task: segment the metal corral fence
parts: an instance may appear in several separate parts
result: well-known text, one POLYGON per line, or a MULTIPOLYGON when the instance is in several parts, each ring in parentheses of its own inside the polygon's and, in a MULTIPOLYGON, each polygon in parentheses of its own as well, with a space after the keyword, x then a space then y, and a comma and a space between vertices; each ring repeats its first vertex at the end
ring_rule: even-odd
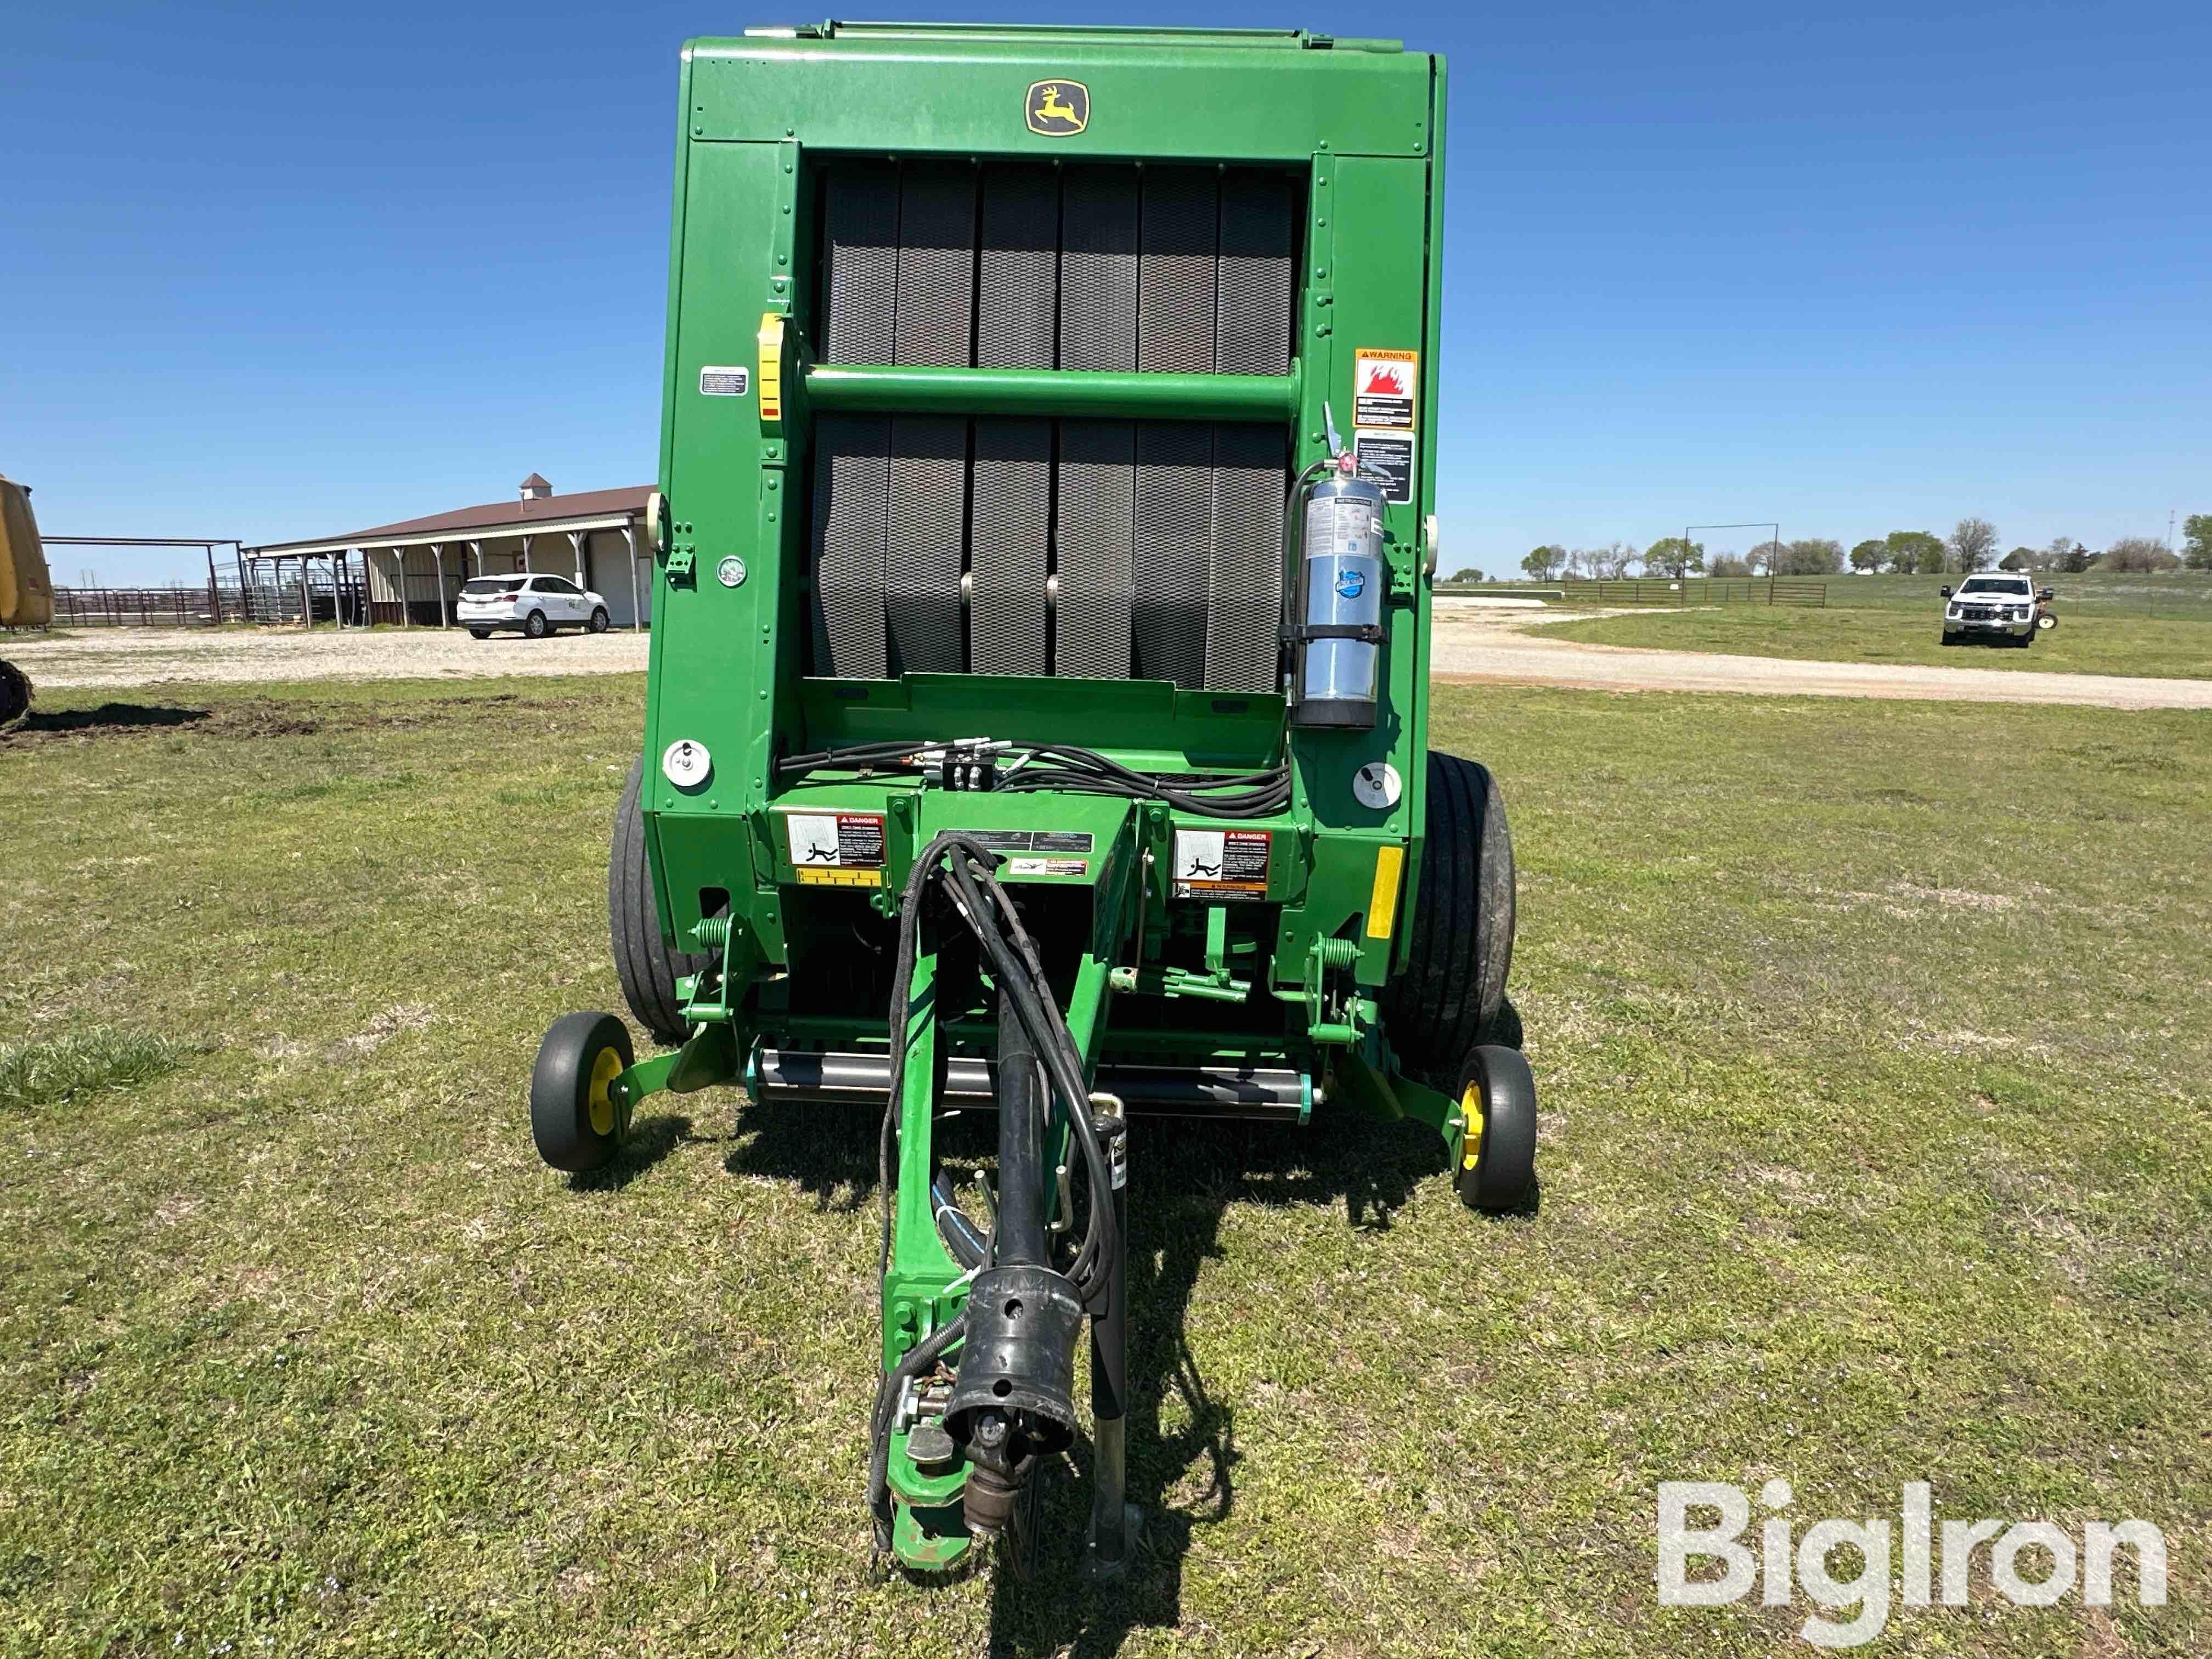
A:
POLYGON ((1827 605, 1826 580, 1775 577, 1740 579, 1690 578, 1680 580, 1648 578, 1616 580, 1568 580, 1562 585, 1566 602, 1604 605, 1704 606, 1737 604, 1821 608, 1827 605))
POLYGON ((327 572, 309 571, 304 580, 294 574, 278 581, 265 574, 242 580, 235 565, 224 568, 216 582, 158 587, 57 586, 53 589, 55 627, 206 627, 228 623, 297 623, 304 612, 319 623, 342 619, 351 626, 363 619, 367 600, 361 580, 350 572, 335 585, 327 572))

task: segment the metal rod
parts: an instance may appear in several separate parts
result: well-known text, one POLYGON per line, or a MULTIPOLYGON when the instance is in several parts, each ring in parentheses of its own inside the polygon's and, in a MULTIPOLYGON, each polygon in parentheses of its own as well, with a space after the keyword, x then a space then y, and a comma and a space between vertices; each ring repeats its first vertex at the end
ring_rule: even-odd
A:
POLYGON ((807 397, 817 408, 928 414, 1029 415, 1181 420, 1295 421, 1299 409, 1300 375, 1297 363, 1289 375, 1139 373, 957 368, 817 365, 808 368, 804 382, 807 397))
POLYGON ((1126 1122, 1117 1117, 1103 1115, 1094 1121, 1109 1145, 1109 1162, 1115 1182, 1111 1195, 1117 1243, 1110 1265, 1105 1301, 1091 1319, 1091 1382, 1094 1418, 1093 1504, 1087 1566, 1094 1578, 1119 1578, 1127 1570, 1133 1522, 1126 1498, 1127 1198, 1126 1184, 1126 1122))

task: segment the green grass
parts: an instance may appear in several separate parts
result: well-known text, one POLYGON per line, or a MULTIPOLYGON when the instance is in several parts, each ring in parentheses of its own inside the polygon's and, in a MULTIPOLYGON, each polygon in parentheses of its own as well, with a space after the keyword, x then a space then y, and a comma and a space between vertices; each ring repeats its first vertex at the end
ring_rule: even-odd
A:
POLYGON ((94 1027, 24 1043, 0 1043, 0 1109, 79 1101, 107 1089, 131 1087, 163 1075, 182 1063, 189 1050, 169 1038, 125 1029, 94 1027))
MULTIPOLYGON (((2051 572, 2033 574, 2038 587, 2051 586, 2063 613, 2155 617, 2182 621, 2212 621, 2212 572, 2187 571, 2137 574, 2093 571, 2072 575, 2051 572)), ((1963 578, 1952 574, 1848 576, 1824 577, 1831 607, 1905 611, 1929 618, 1940 614, 1942 586, 1956 586, 1963 578)), ((1558 591, 1559 582, 1545 585, 1500 582, 1451 590, 1468 593, 1558 591)))
POLYGON ((2193 714, 1458 689, 1438 694, 1437 740, 1490 759, 1506 789, 1522 862, 1516 993, 1545 1099, 1540 1206, 1495 1221, 1462 1209, 1424 1136, 1320 1113, 1310 1130, 1144 1123, 1133 1147, 1132 1494, 1150 1510, 1147 1553, 1126 1593, 1097 1594, 1054 1558, 1042 1583, 866 1583, 861 1461, 874 1328, 873 1124, 842 1110, 749 1110, 733 1093, 654 1100, 623 1163, 574 1184, 534 1162, 522 1098, 538 1034, 562 1011, 617 1005, 601 919, 605 826, 637 738, 639 681, 54 694, 0 748, 0 1042, 118 1023, 210 1047, 167 1076, 9 1116, 0 1204, 0 1650, 11 1655, 836 1654, 1771 1654, 1809 1608, 1662 1612, 1652 1595, 1654 1486, 1662 1479, 1791 1480, 1797 1517, 1894 1515, 1902 1481, 1931 1479, 1944 1515, 2157 1520, 2174 1554, 2170 1606, 1898 1611, 1875 1654, 2201 1654, 2212 1646, 2205 1551, 2212 1502, 2212 1047, 2203 987, 2212 901, 2212 722, 2193 714))
POLYGON ((1802 659, 2083 672, 2164 678, 2212 678, 2212 629, 2196 623, 2158 620, 2125 615, 2068 613, 2057 629, 2040 633, 2031 647, 1942 645, 1940 615, 1844 609, 1810 610, 1744 606, 1615 615, 1540 625, 1535 631, 1594 643, 1802 659))

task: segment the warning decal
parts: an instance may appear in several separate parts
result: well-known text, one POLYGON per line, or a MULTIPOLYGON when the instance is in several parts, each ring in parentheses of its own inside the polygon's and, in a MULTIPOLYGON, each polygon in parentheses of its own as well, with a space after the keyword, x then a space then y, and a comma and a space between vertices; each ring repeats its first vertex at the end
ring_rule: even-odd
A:
POLYGON ((1383 431, 1355 431, 1354 449, 1358 473, 1381 486, 1386 501, 1394 503, 1411 502, 1415 441, 1411 433, 1383 431))
POLYGON ((795 811, 786 814, 790 859, 804 881, 808 869, 878 868, 884 863, 884 823, 881 815, 860 813, 806 813, 795 811))
POLYGON ((1355 354, 1354 426, 1411 430, 1416 424, 1415 408, 1418 388, 1419 354, 1413 351, 1360 348, 1355 354))
POLYGON ((699 389, 702 396, 744 396, 749 389, 750 369, 743 366, 705 366, 700 369, 699 389))
POLYGON ((1177 829, 1176 835, 1173 879, 1173 896, 1183 898, 1255 899, 1266 896, 1271 849, 1271 832, 1250 830, 1207 830, 1177 829))
POLYGON ((1085 858, 1054 857, 1015 857, 1009 860, 1011 874, 1016 877, 1053 876, 1068 878, 1081 878, 1088 875, 1089 860, 1085 858))

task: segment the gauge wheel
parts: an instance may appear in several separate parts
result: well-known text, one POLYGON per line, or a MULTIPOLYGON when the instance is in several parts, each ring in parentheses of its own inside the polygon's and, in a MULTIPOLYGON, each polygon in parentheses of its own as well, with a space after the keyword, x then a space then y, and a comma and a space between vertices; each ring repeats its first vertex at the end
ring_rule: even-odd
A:
POLYGON ((597 607, 592 611, 588 625, 588 631, 593 634, 600 634, 607 631, 610 625, 610 617, 605 607, 597 607))
POLYGON ((625 1116, 611 1096, 610 1085, 634 1062, 633 1049, 628 1030, 619 1018, 605 1012, 579 1012, 565 1016, 553 1024, 543 1041, 532 1073, 530 1098, 532 1135, 541 1159, 552 1168, 578 1173, 599 1168, 612 1157, 621 1140, 625 1116))
POLYGON ((525 623, 525 632, 531 639, 544 639, 550 631, 546 617, 541 611, 532 611, 528 616, 525 623))
POLYGON ((1537 1123, 1537 1097, 1532 1073, 1519 1051, 1489 1043, 1474 1048, 1461 1069, 1460 1100, 1468 1127, 1454 1186, 1468 1206, 1492 1213, 1512 1210, 1522 1203, 1534 1184, 1537 1123))
POLYGON ((2046 611, 2039 616, 2036 622, 2036 628, 2039 630, 2048 630, 2056 628, 2058 624, 2058 620, 2055 615, 2046 611))

